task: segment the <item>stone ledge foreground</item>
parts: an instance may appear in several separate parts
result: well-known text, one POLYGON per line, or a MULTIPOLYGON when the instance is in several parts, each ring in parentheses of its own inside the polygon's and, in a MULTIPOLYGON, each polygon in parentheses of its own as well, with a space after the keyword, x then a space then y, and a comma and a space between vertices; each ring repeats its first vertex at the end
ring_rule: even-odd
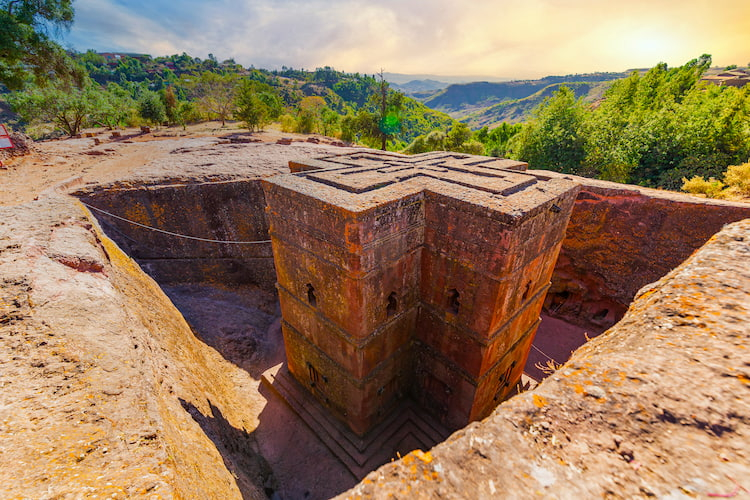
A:
POLYGON ((665 497, 674 498, 748 496, 750 471, 750 326, 750 219, 727 226, 683 264, 657 282, 643 288, 621 322, 577 351, 566 365, 536 389, 509 400, 482 422, 471 424, 427 453, 415 452, 374 472, 340 498, 530 498, 665 497))

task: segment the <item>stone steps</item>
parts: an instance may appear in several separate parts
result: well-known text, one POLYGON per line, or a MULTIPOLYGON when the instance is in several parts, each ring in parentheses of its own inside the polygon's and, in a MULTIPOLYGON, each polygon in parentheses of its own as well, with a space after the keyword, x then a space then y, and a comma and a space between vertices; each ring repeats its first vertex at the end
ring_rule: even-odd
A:
POLYGON ((392 410, 388 417, 363 436, 358 436, 342 423, 329 414, 327 410, 296 381, 288 371, 285 364, 280 364, 264 372, 261 379, 266 386, 292 409, 321 441, 354 476, 360 479, 376 468, 415 449, 427 450, 446 439, 450 432, 410 400, 405 400, 392 410))

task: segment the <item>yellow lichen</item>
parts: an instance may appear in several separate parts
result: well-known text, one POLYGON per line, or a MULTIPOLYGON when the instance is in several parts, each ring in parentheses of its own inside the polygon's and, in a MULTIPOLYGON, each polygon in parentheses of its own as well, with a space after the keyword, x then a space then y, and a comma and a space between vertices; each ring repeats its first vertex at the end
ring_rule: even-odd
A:
POLYGON ((542 396, 535 394, 533 396, 533 402, 536 407, 540 408, 544 407, 547 403, 547 399, 542 396))

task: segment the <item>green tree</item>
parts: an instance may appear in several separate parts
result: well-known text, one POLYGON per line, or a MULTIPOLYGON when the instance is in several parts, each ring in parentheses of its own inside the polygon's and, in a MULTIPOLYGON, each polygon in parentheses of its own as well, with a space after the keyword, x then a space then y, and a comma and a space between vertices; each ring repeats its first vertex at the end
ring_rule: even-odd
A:
POLYGON ((135 106, 135 102, 130 95, 130 93, 117 84, 113 82, 107 85, 106 91, 97 89, 96 93, 97 97, 95 108, 92 114, 92 121, 107 127, 111 130, 124 123, 130 115, 135 106))
POLYGON ((134 57, 124 56, 119 61, 113 72, 114 77, 119 81, 141 82, 148 79, 148 73, 143 62, 139 59, 134 57))
POLYGON ((321 117, 320 121, 321 125, 321 131, 323 135, 327 136, 331 136, 339 129, 339 125, 341 120, 341 115, 340 115, 329 107, 325 107, 321 113, 321 117))
POLYGON ((381 73, 377 91, 370 96, 366 104, 355 113, 349 113, 342 120, 342 139, 349 141, 360 141, 372 147, 379 147, 383 150, 387 150, 388 142, 394 140, 402 130, 402 115, 405 99, 403 94, 390 90, 388 84, 384 79, 381 73))
POLYGON ((370 95, 374 93, 377 87, 377 83, 374 78, 365 76, 361 78, 358 74, 351 77, 347 77, 340 80, 332 86, 333 91, 345 101, 349 102, 358 107, 363 106, 367 101, 370 95))
POLYGON ((584 108, 581 100, 576 100, 574 92, 564 85, 550 97, 546 99, 535 112, 533 118, 514 139, 513 153, 516 158, 528 162, 531 168, 545 169, 569 173, 578 173, 585 157, 585 141, 581 131, 584 117, 584 108))
POLYGON ((513 154, 536 168, 547 168, 610 180, 678 190, 686 178, 718 178, 728 165, 745 163, 750 155, 750 89, 710 85, 700 79, 711 64, 711 57, 705 54, 679 67, 670 68, 662 62, 643 74, 634 71, 629 77, 613 82, 598 105, 589 107, 576 100, 570 91, 560 91, 536 110, 534 117, 511 142, 513 154))
POLYGON ((385 81, 382 70, 379 76, 380 77, 379 88, 377 96, 378 108, 379 114, 376 115, 378 122, 378 129, 380 134, 381 148, 385 152, 387 149, 387 140, 401 131, 401 118, 400 113, 403 106, 403 101, 404 95, 399 92, 389 92, 389 84, 385 81))
POLYGON ((270 85, 247 79, 244 79, 241 83, 238 90, 235 103, 236 107, 235 116, 244 122, 250 131, 260 131, 269 123, 279 117, 283 109, 280 97, 275 93, 270 85))
POLYGON ((164 104, 167 122, 171 125, 178 123, 179 102, 172 86, 168 85, 164 90, 162 95, 164 104))
POLYGON ((88 124, 100 101, 100 89, 92 83, 86 84, 83 89, 67 86, 59 82, 56 84, 43 87, 31 87, 27 91, 14 93, 9 98, 9 102, 14 110, 29 124, 40 123, 52 123, 72 137, 80 133, 81 128, 88 124))
POLYGON ((80 85, 83 83, 83 72, 81 67, 73 63, 62 48, 51 39, 50 32, 66 29, 72 24, 74 13, 71 0, 0 0, 0 82, 12 90, 21 89, 27 81, 30 71, 35 83, 40 84, 46 82, 51 74, 69 81, 74 81, 80 85))
POLYGON ((339 72, 328 66, 323 67, 325 68, 317 68, 313 74, 313 81, 324 85, 329 88, 331 88, 340 80, 344 73, 339 72))
POLYGON ((484 145, 485 152, 490 156, 497 157, 503 157, 507 155, 508 145, 511 139, 523 128, 523 124, 512 124, 505 122, 491 130, 486 126, 474 133, 474 139, 480 142, 484 145))
POLYGON ((74 57, 77 62, 83 66, 91 79, 103 85, 114 79, 112 70, 108 65, 105 58, 92 50, 89 50, 84 53, 75 55, 74 57))
POLYGON ((435 130, 417 137, 404 149, 404 153, 415 154, 432 151, 448 151, 480 155, 484 154, 484 145, 473 137, 473 133, 465 123, 455 122, 447 133, 440 130, 435 130))
POLYGON ((603 102, 596 108, 588 111, 584 132, 586 139, 586 156, 584 172, 605 179, 675 189, 681 188, 682 179, 697 176, 718 177, 728 165, 745 161, 750 151, 750 129, 748 125, 748 95, 746 90, 705 84, 699 80, 711 63, 710 56, 704 55, 680 67, 670 68, 661 63, 642 75, 635 72, 626 79, 615 82, 605 94, 603 102))
POLYGON ((445 148, 447 151, 462 152, 462 146, 471 139, 472 133, 469 127, 465 123, 457 122, 448 132, 445 139, 445 148))
POLYGON ((222 127, 226 126, 226 120, 231 117, 235 109, 237 95, 239 87, 239 76, 235 74, 221 74, 205 71, 197 75, 183 76, 183 82, 191 97, 197 102, 199 109, 211 117, 215 117, 222 122, 222 127))
POLYGON ((201 114, 194 102, 182 101, 179 104, 176 115, 176 123, 180 125, 185 129, 187 124, 201 121, 201 114))
POLYGON ((319 96, 308 96, 301 100, 298 108, 297 119, 297 131, 304 134, 308 134, 320 130, 321 126, 321 119, 323 111, 327 108, 325 100, 319 96))
POLYGON ((446 133, 440 130, 434 130, 426 134, 420 135, 414 139, 404 151, 406 154, 416 154, 433 151, 441 151, 446 150, 446 133))
POLYGON ((141 94, 138 100, 138 110, 141 117, 148 122, 152 124, 157 125, 164 123, 167 117, 164 104, 159 94, 150 90, 144 90, 141 94))
POLYGON ((356 112, 350 112, 341 119, 342 140, 349 142, 354 142, 358 141, 363 142, 368 145, 372 145, 378 142, 380 135, 378 127, 378 118, 376 114, 366 109, 361 109, 356 112))

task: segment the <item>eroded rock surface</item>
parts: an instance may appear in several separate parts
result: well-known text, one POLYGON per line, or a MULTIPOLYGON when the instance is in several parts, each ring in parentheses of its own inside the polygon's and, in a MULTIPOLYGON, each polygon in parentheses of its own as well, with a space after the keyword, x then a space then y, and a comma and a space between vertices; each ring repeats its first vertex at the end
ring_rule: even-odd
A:
POLYGON ((569 178, 583 185, 572 214, 545 306, 550 315, 588 328, 589 332, 603 331, 620 320, 639 289, 645 285, 659 279, 680 264, 726 224, 750 217, 750 204, 698 198, 690 195, 565 175, 552 172, 534 171, 545 176, 569 178))
POLYGON ((560 370, 535 389, 509 400, 482 422, 469 425, 427 453, 416 452, 395 463, 381 467, 341 498, 535 498, 635 498, 648 497, 675 498, 747 496, 750 489, 750 355, 747 348, 750 337, 750 219, 727 227, 687 261, 660 280, 642 289, 622 322, 578 350, 560 370))
POLYGON ((53 199, 0 210, 0 407, 2 411, 0 427, 0 498, 80 498, 85 497, 130 498, 263 498, 277 486, 251 432, 257 427, 263 399, 257 394, 257 381, 194 337, 184 319, 150 278, 145 274, 92 224, 84 212, 70 201, 53 199))

